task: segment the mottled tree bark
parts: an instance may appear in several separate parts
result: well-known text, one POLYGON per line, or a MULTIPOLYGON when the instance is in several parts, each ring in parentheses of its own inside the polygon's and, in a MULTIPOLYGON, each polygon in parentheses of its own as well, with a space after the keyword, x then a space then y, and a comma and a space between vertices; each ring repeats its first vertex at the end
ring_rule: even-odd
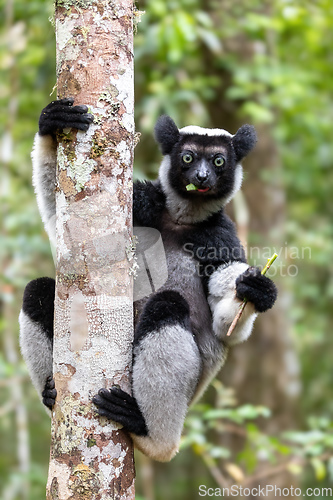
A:
POLYGON ((58 395, 52 418, 52 439, 47 496, 48 500, 93 500, 134 498, 134 468, 132 442, 118 425, 98 416, 91 399, 100 388, 118 384, 126 391, 130 392, 131 343, 133 335, 131 261, 132 209, 132 170, 134 123, 132 28, 132 0, 119 0, 112 2, 93 0, 57 0, 56 5, 57 73, 58 98, 75 96, 75 104, 87 104, 95 118, 87 133, 67 129, 59 136, 57 178, 57 245, 54 354, 54 376, 58 395))

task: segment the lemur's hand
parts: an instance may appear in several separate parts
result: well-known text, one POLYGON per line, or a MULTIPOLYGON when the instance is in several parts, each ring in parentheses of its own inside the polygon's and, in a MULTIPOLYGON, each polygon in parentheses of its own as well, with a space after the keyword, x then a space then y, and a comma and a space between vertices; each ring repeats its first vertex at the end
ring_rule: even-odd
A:
POLYGON ((274 305, 277 295, 277 289, 273 281, 267 277, 261 274, 260 268, 256 267, 250 267, 236 279, 236 294, 238 298, 242 300, 245 299, 254 304, 255 308, 257 312, 264 312, 269 309, 274 305))
POLYGON ((83 131, 87 131, 91 122, 93 121, 93 115, 88 113, 88 107, 84 105, 77 106, 73 106, 74 98, 66 98, 52 102, 42 110, 39 121, 39 133, 41 136, 55 134, 57 130, 61 130, 67 128, 75 128, 83 131))

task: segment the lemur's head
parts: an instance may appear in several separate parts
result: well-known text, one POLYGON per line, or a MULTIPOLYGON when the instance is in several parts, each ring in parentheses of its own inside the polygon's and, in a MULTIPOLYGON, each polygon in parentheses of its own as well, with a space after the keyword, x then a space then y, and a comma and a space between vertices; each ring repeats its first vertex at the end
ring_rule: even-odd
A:
POLYGON ((163 189, 167 196, 173 192, 184 200, 192 201, 196 204, 201 203, 206 204, 211 201, 219 202, 220 207, 229 201, 240 187, 242 180, 242 168, 239 163, 254 147, 257 139, 254 127, 249 125, 244 125, 233 135, 222 129, 207 129, 196 126, 189 126, 179 129, 169 116, 164 115, 159 118, 155 127, 155 137, 160 146, 162 153, 165 157, 160 168, 160 178, 163 189))

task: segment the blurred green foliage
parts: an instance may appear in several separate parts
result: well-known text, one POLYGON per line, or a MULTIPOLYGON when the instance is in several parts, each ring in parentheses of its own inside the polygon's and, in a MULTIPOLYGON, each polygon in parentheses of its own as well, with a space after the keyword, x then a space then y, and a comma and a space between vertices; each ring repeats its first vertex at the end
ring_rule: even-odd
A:
MULTIPOLYGON (((298 275, 293 279, 285 280, 290 305, 288 311, 302 367, 302 381, 305 393, 300 405, 303 415, 310 415, 309 428, 289 433, 284 439, 262 435, 252 420, 266 410, 254 407, 221 406, 217 409, 199 408, 190 415, 182 455, 176 458, 172 483, 159 475, 157 498, 193 498, 197 491, 187 478, 195 468, 191 450, 203 457, 208 469, 217 460, 228 456, 228 448, 212 446, 206 429, 218 423, 220 417, 236 425, 241 423, 247 437, 237 466, 244 464, 249 473, 265 450, 268 460, 278 454, 295 454, 310 459, 315 474, 309 481, 319 481, 333 471, 332 458, 323 462, 321 457, 332 450, 332 384, 333 312, 331 307, 333 295, 333 230, 332 217, 333 159, 332 123, 333 3, 329 0, 304 1, 290 0, 207 0, 148 0, 137 2, 138 9, 145 11, 135 37, 136 126, 143 136, 136 150, 136 177, 154 177, 157 171, 159 155, 151 134, 155 119, 162 113, 169 113, 181 127, 187 124, 228 127, 228 123, 213 123, 211 110, 222 100, 236 110, 238 119, 270 127, 278 147, 281 166, 272 177, 263 164, 262 177, 264 182, 284 185, 287 214, 283 237, 288 247, 311 248, 302 258, 297 258, 298 275)), ((0 320, 1 335, 0 382, 23 376, 23 396, 28 412, 31 458, 29 500, 43 499, 48 458, 49 422, 27 377, 26 369, 20 360, 14 363, 9 361, 8 338, 18 339, 17 319, 24 283, 37 276, 53 274, 53 265, 48 242, 40 221, 31 185, 30 151, 40 111, 50 99, 55 82, 55 53, 54 30, 49 20, 53 11, 52 3, 41 0, 0 0, 0 149, 1 171, 0 197, 2 213, 0 256, 1 261, 0 320)), ((13 409, 6 407, 12 396, 10 386, 4 382, 0 387, 0 421, 1 443, 0 466, 0 494, 2 498, 28 498, 28 493, 13 496, 11 491, 23 492, 26 478, 16 457, 17 433, 13 409)), ((196 469, 201 484, 213 484, 207 473, 196 469)))
POLYGON ((271 414, 267 407, 255 406, 249 404, 237 406, 233 392, 222 385, 220 381, 215 380, 211 383, 216 392, 217 400, 214 405, 203 403, 195 405, 186 421, 185 428, 185 434, 182 439, 181 450, 191 447, 195 454, 201 457, 214 477, 214 469, 218 468, 220 459, 227 459, 227 463, 223 465, 231 478, 228 484, 224 479, 219 486, 230 487, 238 481, 242 483, 255 472, 261 461, 265 461, 274 466, 279 464, 280 471, 285 470, 296 476, 302 474, 308 467, 312 467, 313 475, 318 482, 328 478, 328 482, 333 482, 333 420, 327 417, 308 417, 308 429, 303 431, 288 431, 276 436, 272 436, 262 432, 256 422, 259 417, 269 418, 271 414), (220 436, 226 433, 241 435, 245 441, 242 450, 237 454, 235 462, 232 462, 232 455, 229 449, 224 446, 213 444, 210 435, 213 429, 220 436))

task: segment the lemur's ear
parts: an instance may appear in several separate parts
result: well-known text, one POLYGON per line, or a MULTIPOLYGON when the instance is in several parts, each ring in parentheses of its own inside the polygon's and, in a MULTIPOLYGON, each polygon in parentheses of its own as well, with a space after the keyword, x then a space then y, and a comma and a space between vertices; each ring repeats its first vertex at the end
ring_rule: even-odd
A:
POLYGON ((173 147, 180 137, 180 134, 178 128, 174 122, 170 117, 166 115, 162 115, 157 121, 155 128, 155 139, 159 144, 163 155, 167 155, 171 153, 173 147))
POLYGON ((241 126, 234 136, 233 135, 232 142, 233 146, 236 156, 236 161, 239 162, 253 149, 257 141, 257 136, 255 128, 250 125, 246 124, 241 126))

